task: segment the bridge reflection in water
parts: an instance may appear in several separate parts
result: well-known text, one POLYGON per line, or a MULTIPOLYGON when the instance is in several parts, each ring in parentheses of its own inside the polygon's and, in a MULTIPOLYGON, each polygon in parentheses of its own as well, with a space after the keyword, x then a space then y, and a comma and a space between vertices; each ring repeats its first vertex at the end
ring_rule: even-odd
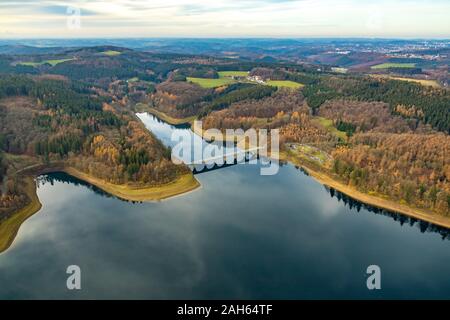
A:
POLYGON ((240 164, 247 163, 252 163, 257 164, 260 159, 260 156, 258 152, 261 148, 254 148, 246 151, 240 150, 236 150, 232 153, 229 153, 215 157, 211 157, 207 159, 196 160, 196 161, 186 164, 191 170, 194 174, 198 174, 212 171, 240 164))

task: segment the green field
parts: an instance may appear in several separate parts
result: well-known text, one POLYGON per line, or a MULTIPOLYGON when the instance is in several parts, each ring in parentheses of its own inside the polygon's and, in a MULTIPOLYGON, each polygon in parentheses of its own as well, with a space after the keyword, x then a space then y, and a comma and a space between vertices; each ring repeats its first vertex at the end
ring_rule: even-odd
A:
MULTIPOLYGON (((188 77, 186 81, 197 84, 204 88, 214 88, 235 83, 240 82, 231 78, 232 76, 239 77, 246 77, 248 74, 248 72, 242 71, 226 71, 222 72, 219 72, 219 79, 200 78, 196 78, 188 77)), ((285 88, 298 89, 303 87, 304 85, 296 82, 290 81, 268 81, 266 85, 274 86, 279 88, 283 87, 285 88)), ((247 80, 243 82, 248 82, 247 80)))
POLYGON ((74 60, 75 59, 56 59, 52 60, 47 60, 40 62, 21 62, 17 64, 19 65, 36 67, 39 66, 46 64, 50 64, 51 66, 55 66, 61 63, 74 60))
POLYGON ((289 144, 290 146, 290 152, 291 152, 297 156, 303 157, 320 165, 325 165, 332 160, 331 156, 329 155, 325 152, 315 147, 303 144, 302 144, 292 143, 294 144, 289 144))
POLYGON ((398 77, 387 75, 374 75, 370 75, 370 76, 377 79, 389 79, 393 80, 402 81, 412 82, 420 84, 424 86, 429 86, 437 88, 441 88, 441 86, 439 82, 435 80, 431 80, 421 79, 402 77, 398 77))
POLYGON ((339 67, 333 67, 331 68, 332 72, 345 74, 346 72, 347 74, 348 70, 347 68, 339 67))
POLYGON ((320 117, 316 117, 312 120, 323 127, 329 131, 329 132, 345 141, 347 140, 347 135, 345 132, 341 131, 338 130, 334 125, 332 120, 326 118, 320 117))
POLYGON ((382 64, 376 65, 371 67, 371 69, 380 69, 397 68, 415 68, 417 64, 413 63, 384 63, 382 64))
POLYGON ((291 81, 275 81, 269 80, 271 81, 267 81, 267 84, 271 86, 280 87, 278 88, 282 87, 294 89, 298 89, 304 87, 304 85, 303 84, 291 81))
POLYGON ((107 51, 106 51, 99 53, 105 55, 110 56, 117 56, 122 54, 122 53, 118 51, 109 50, 107 51))
POLYGON ((194 78, 188 77, 186 81, 197 84, 204 88, 214 88, 235 83, 236 83, 236 81, 230 78, 209 79, 205 78, 194 78))
MULTIPOLYGON (((242 71, 223 71, 218 73, 220 78, 216 79, 200 78, 196 78, 188 77, 186 81, 197 84, 204 88, 214 88, 235 83, 239 82, 241 81, 232 79, 232 77, 247 77, 250 72, 242 71)), ((298 89, 303 87, 304 85, 296 82, 290 81, 268 81, 266 85, 274 86, 279 88, 283 87, 285 88, 298 89)), ((247 80, 242 82, 248 82, 247 80)))
POLYGON ((219 76, 219 78, 223 78, 238 77, 247 77, 249 74, 249 72, 243 71, 221 71, 223 72, 218 72, 219 76))
POLYGON ((204 88, 214 88, 239 82, 231 78, 234 77, 247 77, 249 73, 250 72, 242 71, 221 71, 223 72, 218 72, 220 78, 216 79, 202 78, 198 78, 188 77, 186 81, 197 84, 204 88))

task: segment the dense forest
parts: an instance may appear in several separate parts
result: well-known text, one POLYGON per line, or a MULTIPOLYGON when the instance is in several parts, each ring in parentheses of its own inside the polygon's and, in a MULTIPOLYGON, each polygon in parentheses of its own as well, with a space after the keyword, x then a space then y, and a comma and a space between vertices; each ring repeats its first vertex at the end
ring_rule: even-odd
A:
POLYGON ((259 100, 271 95, 277 90, 274 87, 239 83, 224 87, 213 89, 208 89, 202 88, 197 85, 185 82, 173 81, 169 81, 160 84, 156 87, 157 91, 153 93, 150 100, 150 104, 157 109, 172 116, 181 118, 196 115, 203 117, 214 111, 228 108, 231 104, 248 99, 259 100))
POLYGON ((231 106, 220 111, 212 112, 203 118, 203 127, 206 129, 213 128, 234 129, 241 128, 245 130, 252 128, 276 128, 280 127, 284 124, 289 122, 289 114, 295 110, 304 113, 308 112, 303 96, 300 92, 293 93, 288 90, 280 90, 260 99, 250 98, 234 102, 231 106))
POLYGON ((358 134, 351 139, 352 147, 341 147, 332 152, 335 159, 333 171, 346 181, 349 185, 354 186, 363 191, 370 193, 386 195, 401 202, 418 206, 432 208, 441 213, 450 214, 450 191, 449 187, 450 175, 450 159, 448 155, 450 151, 450 136, 442 134, 428 134, 430 135, 377 133, 378 134, 358 134))
MULTIPOLYGON (((332 163, 320 161, 317 165, 337 179, 363 192, 391 199, 404 204, 428 209, 443 214, 450 214, 450 184, 449 167, 450 142, 447 129, 450 113, 449 94, 447 90, 421 86, 404 82, 368 79, 363 77, 335 76, 319 76, 313 73, 309 78, 309 83, 300 91, 278 89, 266 96, 255 99, 251 96, 238 101, 230 101, 217 110, 213 109, 203 116, 203 128, 241 128, 246 129, 251 128, 280 129, 282 145, 294 143, 312 146, 321 150, 332 159, 332 163)), ((268 79, 300 79, 304 76, 299 72, 297 78, 295 72, 279 72, 266 68, 257 68, 250 73, 268 79)), ((317 156, 309 156, 317 161, 317 156)))
MULTIPOLYGON (((313 152, 299 157, 336 179, 363 192, 442 214, 450 214, 450 140, 450 94, 448 89, 425 86, 416 83, 378 78, 356 73, 340 74, 328 66, 262 59, 251 61, 195 55, 150 53, 106 46, 70 50, 57 54, 22 56, 5 55, 0 57, 0 171, 2 201, 0 210, 16 207, 27 200, 21 192, 19 177, 14 173, 22 166, 38 163, 48 164, 62 162, 91 175, 116 184, 157 185, 171 181, 188 170, 183 166, 175 166, 170 160, 170 153, 133 115, 133 105, 141 102, 173 118, 201 118, 204 128, 280 129, 282 152, 313 152), (262 80, 291 81, 305 85, 300 89, 272 86, 264 83, 238 80, 212 87, 204 87, 187 81, 187 77, 220 80, 220 71, 246 71, 262 80)), ((422 70, 408 70, 409 77, 422 70)), ((400 74, 405 70, 385 70, 400 74)))
POLYGON ((22 189, 21 175, 16 172, 27 165, 63 163, 98 178, 117 184, 133 184, 137 186, 153 186, 167 183, 174 180, 181 174, 189 172, 184 166, 176 166, 170 160, 170 152, 152 135, 144 127, 130 112, 94 94, 90 87, 78 82, 41 79, 37 80, 26 76, 0 76, 0 135, 1 149, 0 156, 1 190, 0 215, 5 214, 29 201, 22 189))
POLYGON ((381 101, 389 104, 392 114, 400 114, 408 118, 420 120, 438 130, 450 133, 450 94, 448 90, 444 89, 422 86, 411 82, 382 79, 339 77, 328 77, 323 79, 318 83, 307 85, 305 88, 304 93, 311 107, 316 110, 324 103, 329 100, 339 97, 353 98, 357 100, 372 102, 381 101), (399 112, 399 105, 404 110, 413 112, 399 112))

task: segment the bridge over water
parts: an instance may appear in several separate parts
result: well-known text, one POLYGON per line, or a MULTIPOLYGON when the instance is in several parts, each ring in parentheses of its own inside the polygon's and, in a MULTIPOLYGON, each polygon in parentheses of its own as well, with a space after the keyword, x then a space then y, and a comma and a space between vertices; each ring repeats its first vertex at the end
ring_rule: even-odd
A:
POLYGON ((258 151, 262 149, 261 147, 257 147, 244 150, 237 150, 216 156, 211 157, 204 159, 204 158, 187 163, 186 164, 193 172, 194 174, 198 174, 240 164, 252 161, 259 159, 259 155, 258 151))

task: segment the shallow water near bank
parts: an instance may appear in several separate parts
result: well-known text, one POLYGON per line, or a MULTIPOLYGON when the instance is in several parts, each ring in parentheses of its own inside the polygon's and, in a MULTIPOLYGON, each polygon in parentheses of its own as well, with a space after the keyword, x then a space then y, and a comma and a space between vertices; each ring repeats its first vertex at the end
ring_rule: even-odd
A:
MULTIPOLYGON (((60 298, 217 299, 326 298, 450 298, 450 237, 447 230, 396 214, 371 208, 324 187, 292 165, 283 165, 275 176, 261 176, 259 165, 242 164, 195 175, 203 187, 198 191, 160 203, 132 203, 119 200, 64 174, 51 174, 40 178, 38 193, 43 209, 24 224, 11 248, 0 256, 0 299, 60 298), (66 287, 66 267, 77 264, 82 269, 82 291, 69 291, 66 287), (380 266, 382 274, 382 291, 369 291, 366 286, 367 267, 374 264, 380 266)), ((171 134, 172 127, 151 116, 143 122, 164 141, 163 131, 171 134)))

